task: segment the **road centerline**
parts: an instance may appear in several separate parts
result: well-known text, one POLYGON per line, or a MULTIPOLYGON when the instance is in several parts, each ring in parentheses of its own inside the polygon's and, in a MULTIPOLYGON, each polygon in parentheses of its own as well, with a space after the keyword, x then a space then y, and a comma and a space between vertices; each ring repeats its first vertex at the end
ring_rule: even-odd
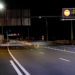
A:
POLYGON ((19 67, 23 72, 25 75, 31 75, 19 62, 13 55, 7 46, 8 50, 8 51, 10 55, 14 61, 19 67))
POLYGON ((13 61, 14 60, 10 60, 10 62, 13 67, 17 73, 19 75, 23 75, 16 65, 13 61))

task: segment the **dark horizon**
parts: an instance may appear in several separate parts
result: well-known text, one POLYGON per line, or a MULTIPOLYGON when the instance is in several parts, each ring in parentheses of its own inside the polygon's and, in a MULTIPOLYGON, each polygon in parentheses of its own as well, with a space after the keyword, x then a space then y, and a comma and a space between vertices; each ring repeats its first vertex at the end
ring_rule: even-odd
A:
MULTIPOLYGON (((40 20, 39 24, 40 23, 39 25, 37 22, 36 20, 34 24, 34 22, 30 25, 32 26, 4 26, 3 28, 3 32, 6 37, 6 32, 10 33, 8 34, 16 33, 20 33, 21 38, 23 35, 24 40, 27 36, 28 38, 28 29, 29 31, 29 37, 30 39, 34 38, 36 40, 41 40, 42 39, 42 35, 46 36, 45 37, 45 41, 47 36, 47 32, 46 29, 47 31, 46 27, 45 22, 43 23, 42 24, 40 20)), ((49 22, 48 27, 48 36, 49 40, 70 40, 71 38, 70 34, 71 36, 71 27, 70 22, 60 23, 62 22, 58 23, 60 22, 53 23, 55 22, 49 22)), ((2 33, 2 29, 1 31, 2 27, 0 27, 0 33, 2 33)), ((73 30, 75 28, 74 24, 73 26, 73 30)), ((74 34, 74 40, 75 38, 75 33, 74 34)), ((75 30, 73 31, 75 32, 75 30)))

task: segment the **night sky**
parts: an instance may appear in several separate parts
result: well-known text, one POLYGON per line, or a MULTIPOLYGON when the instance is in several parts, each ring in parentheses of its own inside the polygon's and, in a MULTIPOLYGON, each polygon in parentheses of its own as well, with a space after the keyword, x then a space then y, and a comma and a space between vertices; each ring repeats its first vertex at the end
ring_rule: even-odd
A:
MULTIPOLYGON (((40 16, 38 15, 45 16, 61 16, 62 10, 62 8, 67 7, 74 7, 75 3, 74 5, 74 0, 52 0, 46 1, 42 0, 44 1, 38 1, 40 0, 36 1, 36 0, 32 2, 28 0, 27 1, 25 0, 5 0, 7 1, 3 1, 6 3, 7 7, 7 9, 25 9, 29 8, 31 11, 31 16, 40 16)), ((18 33, 22 33, 20 34, 25 36, 23 36, 24 38, 28 36, 28 27, 29 29, 29 35, 31 40, 32 36, 34 38, 37 40, 41 40, 41 36, 43 35, 46 36, 47 34, 46 23, 44 18, 39 19, 37 18, 33 18, 31 19, 32 23, 31 21, 31 25, 30 27, 24 26, 16 26, 10 27, 12 26, 4 27, 4 33, 5 35, 7 30, 9 33, 16 33, 14 32, 18 33)), ((72 24, 68 21, 63 22, 60 20, 61 18, 56 17, 58 18, 47 18, 48 24, 48 30, 49 40, 57 40, 61 39, 59 40, 63 39, 61 40, 66 39, 70 39, 68 40, 72 39, 70 37, 71 26, 69 25, 72 24)), ((73 25, 74 33, 75 35, 75 23, 73 20, 73 25)))

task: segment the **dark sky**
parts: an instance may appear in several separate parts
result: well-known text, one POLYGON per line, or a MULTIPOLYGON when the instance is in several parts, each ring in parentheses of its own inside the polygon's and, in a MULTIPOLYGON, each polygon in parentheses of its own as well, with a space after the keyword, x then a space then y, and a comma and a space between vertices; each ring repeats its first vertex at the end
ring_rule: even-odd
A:
MULTIPOLYGON (((35 1, 30 0, 32 1, 28 0, 5 0, 6 6, 7 4, 7 9, 23 9, 30 8, 31 11, 31 15, 34 16, 44 15, 45 16, 61 16, 62 10, 62 8, 67 7, 71 7, 69 8, 74 7, 75 7, 75 3, 74 0, 52 0, 46 1, 48 0, 41 0, 43 1, 39 0, 33 0, 35 1)), ((70 27, 70 22, 62 22, 61 23, 60 18, 55 19, 51 20, 53 19, 47 19, 48 23, 48 28, 49 40, 62 39, 70 39, 70 30, 71 32, 70 27)), ((46 36, 46 24, 44 19, 41 19, 41 20, 34 18, 36 19, 32 19, 32 26, 28 28, 30 29, 30 36, 34 36, 33 37, 35 36, 36 38, 40 37, 40 39, 42 35, 46 36)), ((28 27, 11 27, 13 28, 9 27, 8 28, 6 27, 5 26, 5 30, 11 29, 13 32, 17 32, 15 31, 16 29, 18 33, 19 32, 26 34, 27 37, 28 33, 27 35, 27 29, 28 27), (20 31, 17 30, 20 28, 20 31)), ((75 25, 74 27, 73 25, 73 27, 75 31, 75 25)), ((72 24, 74 25, 74 23, 72 24)))
POLYGON ((13 7, 11 8, 17 7, 22 8, 20 7, 24 8, 28 7, 32 8, 33 7, 33 8, 38 7, 38 8, 41 7, 45 7, 52 8, 53 5, 53 8, 59 7, 70 6, 74 6, 74 0, 53 0, 47 1, 49 0, 42 0, 44 1, 40 0, 42 1, 38 0, 31 1, 29 0, 5 0, 5 1, 8 5, 9 6, 13 7), (34 7, 32 6, 36 6, 34 7), (59 5, 58 6, 58 4, 59 4, 59 5))
POLYGON ((34 15, 39 15, 37 14, 43 15, 41 14, 46 15, 60 15, 61 11, 61 8, 66 7, 75 7, 75 3, 74 0, 33 0, 35 1, 29 0, 4 0, 5 4, 6 2, 7 8, 14 9, 21 9, 30 8, 33 12, 34 15))

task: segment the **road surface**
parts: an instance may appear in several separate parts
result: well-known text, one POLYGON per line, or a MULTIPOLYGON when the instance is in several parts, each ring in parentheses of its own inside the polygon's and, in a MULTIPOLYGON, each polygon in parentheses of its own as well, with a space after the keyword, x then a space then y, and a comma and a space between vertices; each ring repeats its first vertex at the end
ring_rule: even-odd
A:
POLYGON ((24 48, 15 47, 17 48, 10 47, 12 48, 8 47, 4 48, 0 48, 0 75, 75 75, 75 49, 74 51, 75 47, 75 46, 70 46, 72 45, 68 46, 64 45, 65 46, 54 46, 39 48, 36 49, 24 48))

